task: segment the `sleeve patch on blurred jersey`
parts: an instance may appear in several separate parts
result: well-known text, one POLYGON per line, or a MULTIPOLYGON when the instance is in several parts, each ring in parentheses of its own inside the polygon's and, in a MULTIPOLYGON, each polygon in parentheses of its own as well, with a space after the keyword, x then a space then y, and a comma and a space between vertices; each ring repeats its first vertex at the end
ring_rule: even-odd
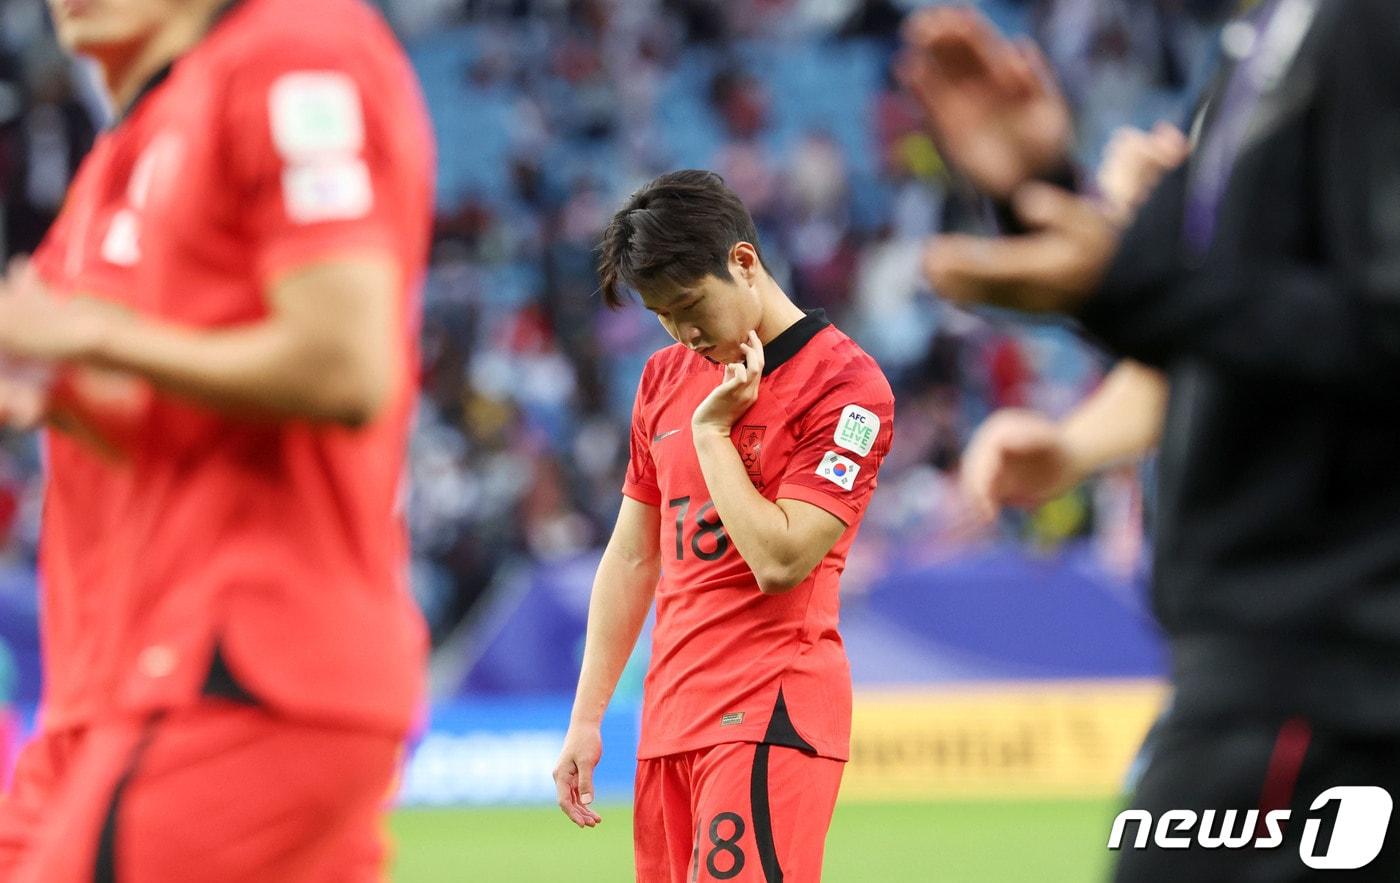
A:
POLYGON ((880 420, 873 412, 854 404, 846 406, 836 429, 834 440, 837 446, 864 456, 870 453, 880 428, 880 420))
POLYGON ((816 470, 816 475, 823 477, 847 491, 852 491, 855 479, 861 467, 853 461, 839 454, 829 451, 823 457, 816 470))
POLYGON ((296 161, 329 153, 358 154, 364 145, 364 129, 360 97, 355 82, 347 75, 335 72, 302 71, 285 74, 274 83, 270 92, 271 131, 276 148, 285 159, 296 161))
POLYGON ((373 206, 373 193, 368 169, 363 160, 352 157, 337 157, 328 159, 287 166, 283 174, 283 187, 286 209, 291 220, 298 223, 310 223, 334 220, 349 220, 365 217, 373 206))

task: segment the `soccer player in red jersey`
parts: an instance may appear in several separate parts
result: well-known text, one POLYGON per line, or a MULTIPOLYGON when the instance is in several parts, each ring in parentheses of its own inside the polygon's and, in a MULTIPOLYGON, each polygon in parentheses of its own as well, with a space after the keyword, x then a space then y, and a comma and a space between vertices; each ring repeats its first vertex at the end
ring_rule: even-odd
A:
POLYGON ((0 288, 0 358, 29 368, 0 382, 0 420, 51 422, 45 435, 47 482, 40 564, 45 677, 40 726, 0 807, 0 879, 23 881, 352 881, 380 879, 379 817, 422 692, 425 633, 405 584, 407 559, 398 498, 414 392, 418 296, 430 236, 433 158, 430 128, 412 71, 387 26, 362 0, 50 0, 60 40, 98 62, 119 116, 81 166, 58 221, 29 266, 12 272, 0 288))
POLYGON ((839 578, 893 435, 893 395, 876 362, 818 312, 805 313, 791 302, 763 265, 753 222, 739 199, 712 172, 682 171, 662 176, 638 191, 615 216, 603 240, 600 274, 608 303, 620 306, 623 286, 635 289, 678 344, 654 353, 644 370, 634 404, 630 454, 621 511, 595 577, 582 670, 569 731, 555 775, 561 809, 579 826, 594 826, 592 771, 601 755, 600 721, 654 598, 658 609, 645 694, 635 793, 636 878, 647 883, 707 880, 816 881, 850 738, 851 676, 838 628, 839 578))

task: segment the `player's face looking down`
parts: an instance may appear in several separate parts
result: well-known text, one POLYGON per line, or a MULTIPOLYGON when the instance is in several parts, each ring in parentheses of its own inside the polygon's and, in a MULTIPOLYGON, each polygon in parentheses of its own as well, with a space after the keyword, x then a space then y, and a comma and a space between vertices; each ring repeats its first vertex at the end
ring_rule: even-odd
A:
POLYGON ((738 345, 759 326, 762 315, 762 304, 757 282, 764 271, 753 246, 742 241, 731 249, 728 267, 731 279, 725 280, 710 273, 687 285, 677 285, 663 280, 642 287, 639 293, 645 306, 657 316, 662 325, 673 338, 714 362, 725 363, 740 361, 744 357, 738 345))
POLYGON ((103 55, 128 51, 145 42, 173 15, 179 13, 188 0, 47 0, 60 43, 69 51, 86 54, 103 55))

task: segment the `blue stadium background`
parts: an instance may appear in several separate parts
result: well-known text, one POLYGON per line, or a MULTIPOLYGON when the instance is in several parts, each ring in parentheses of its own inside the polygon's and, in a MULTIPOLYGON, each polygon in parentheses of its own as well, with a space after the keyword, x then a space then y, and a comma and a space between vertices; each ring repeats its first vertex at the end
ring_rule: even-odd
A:
MULTIPOLYGON (((1164 659, 1143 603, 1142 481, 1126 467, 1031 514, 1008 516, 990 529, 975 526, 956 487, 959 451, 980 418, 1010 404, 1062 414, 1095 385, 1106 362, 1069 329, 941 306, 920 277, 917 260, 926 237, 940 227, 976 225, 979 211, 950 179, 890 72, 904 3, 802 0, 567 2, 405 0, 382 4, 405 40, 431 107, 439 143, 438 221, 424 327, 423 398, 412 449, 413 587, 434 631, 433 708, 405 783, 404 800, 423 803, 545 801, 579 660, 591 573, 619 502, 628 413, 642 363, 667 338, 643 310, 605 311, 595 293, 592 251, 611 212, 632 189, 665 169, 695 165, 720 171, 754 211, 770 268, 801 305, 823 308, 879 360, 897 390, 899 433, 844 581, 843 626, 859 691, 913 687, 931 694, 958 685, 1154 678, 1164 659)), ((1211 30, 1179 3, 998 0, 981 6, 1001 27, 1040 39, 1081 113, 1080 159, 1091 166, 1116 121, 1182 120, 1199 87, 1211 30)), ((0 243, 7 254, 29 249, 57 208, 68 175, 105 116, 86 72, 55 53, 38 0, 9 0, 0 7, 0 243)), ((33 440, 7 435, 0 444, 0 689, 21 709, 32 709, 39 687, 33 552, 42 492, 33 440)), ((604 739, 613 747, 634 741, 646 639, 621 684, 604 739)), ((614 749, 599 776, 604 796, 626 797, 632 758, 614 749)))

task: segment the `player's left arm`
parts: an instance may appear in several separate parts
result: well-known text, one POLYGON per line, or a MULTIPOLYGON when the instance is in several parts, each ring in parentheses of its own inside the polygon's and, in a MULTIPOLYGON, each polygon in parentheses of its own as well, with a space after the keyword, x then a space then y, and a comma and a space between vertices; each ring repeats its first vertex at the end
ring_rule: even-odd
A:
POLYGON ((850 516, 843 510, 844 519, 826 508, 806 499, 783 498, 771 502, 756 489, 731 438, 733 424, 756 401, 764 363, 761 341, 753 333, 742 346, 745 362, 726 366, 724 379, 696 410, 692 419, 692 436, 708 491, 728 535, 756 577, 761 591, 771 595, 788 591, 804 581, 846 531, 850 516))
POLYGON ((760 589, 766 594, 781 594, 802 583, 841 537, 847 525, 834 515, 808 502, 790 499, 767 500, 754 486, 728 433, 715 430, 702 432, 697 428, 693 435, 705 481, 726 533, 754 574, 760 589))

